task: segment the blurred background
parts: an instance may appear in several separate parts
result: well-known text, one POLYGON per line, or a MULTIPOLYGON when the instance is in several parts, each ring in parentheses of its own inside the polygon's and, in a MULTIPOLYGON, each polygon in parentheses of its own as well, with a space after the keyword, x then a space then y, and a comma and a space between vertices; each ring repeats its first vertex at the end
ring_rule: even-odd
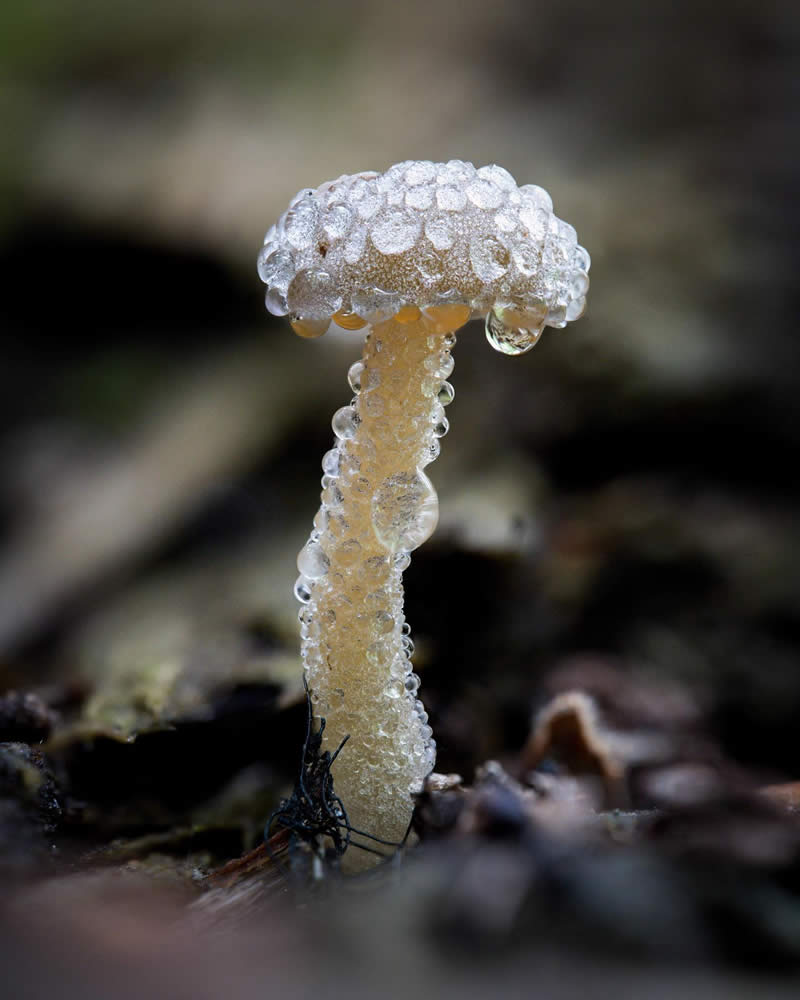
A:
MULTIPOLYGON (((344 373, 360 351, 360 337, 302 341, 265 310, 254 261, 265 231, 300 187, 409 158, 500 163, 521 182, 542 184, 593 257, 588 312, 566 331, 548 331, 532 353, 512 359, 491 351, 477 323, 458 336, 450 432, 431 474, 441 497, 441 526, 407 571, 407 603, 425 699, 440 749, 438 769, 466 775, 488 757, 518 753, 537 705, 576 678, 597 693, 630 681, 678 693, 725 760, 767 782, 800 777, 800 530, 796 460, 800 431, 800 368, 796 362, 800 17, 794 4, 777 2, 527 0, 276 2, 11 0, 0 7, 0 331, 0 689, 35 690, 55 713, 74 796, 96 806, 94 837, 141 833, 195 810, 239 780, 250 799, 270 774, 290 774, 302 729, 293 563, 318 504, 319 462, 330 441, 330 415, 350 397, 344 373), (226 737, 209 751, 206 724, 226 737)), ((228 854, 256 843, 255 824, 228 854)))

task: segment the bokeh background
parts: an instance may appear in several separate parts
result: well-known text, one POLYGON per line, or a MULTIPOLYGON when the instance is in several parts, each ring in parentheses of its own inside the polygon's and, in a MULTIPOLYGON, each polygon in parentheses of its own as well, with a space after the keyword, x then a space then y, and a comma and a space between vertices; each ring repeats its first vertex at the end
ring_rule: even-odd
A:
POLYGON ((107 833, 142 831, 210 801, 247 771, 246 798, 270 775, 287 775, 302 732, 293 565, 317 506, 320 457, 330 444, 329 415, 349 397, 344 373, 361 350, 357 335, 304 342, 265 311, 254 261, 264 233, 300 187, 409 158, 501 163, 520 181, 542 184, 593 256, 589 309, 581 322, 545 335, 532 353, 511 359, 491 352, 478 323, 459 335, 450 432, 431 475, 441 496, 441 528, 412 561, 406 592, 425 698, 440 748, 439 770, 470 773, 484 758, 516 753, 525 741, 534 709, 570 670, 677 687, 725 758, 768 782, 800 777, 800 529, 796 464, 800 432, 800 375, 796 347, 800 16, 791 2, 521 0, 280 2, 10 0, 0 11, 0 687, 42 691, 61 715, 77 793, 97 807, 107 833), (208 750, 207 722, 228 741, 208 750))

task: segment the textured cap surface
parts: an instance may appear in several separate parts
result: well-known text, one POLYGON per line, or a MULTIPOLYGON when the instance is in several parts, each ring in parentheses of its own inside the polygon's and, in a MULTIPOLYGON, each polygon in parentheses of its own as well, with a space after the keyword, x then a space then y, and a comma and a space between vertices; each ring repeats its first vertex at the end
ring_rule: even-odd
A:
POLYGON ((269 230, 258 259, 258 271, 267 288, 267 308, 276 315, 290 314, 305 321, 324 323, 337 313, 353 313, 370 322, 390 317, 405 305, 430 306, 454 303, 467 305, 477 314, 506 311, 523 319, 514 325, 562 327, 583 313, 588 285, 589 254, 578 244, 574 228, 554 215, 549 194, 537 185, 518 186, 510 173, 495 164, 477 168, 461 160, 440 164, 424 161, 405 161, 384 172, 349 175, 297 194, 278 223, 269 230))

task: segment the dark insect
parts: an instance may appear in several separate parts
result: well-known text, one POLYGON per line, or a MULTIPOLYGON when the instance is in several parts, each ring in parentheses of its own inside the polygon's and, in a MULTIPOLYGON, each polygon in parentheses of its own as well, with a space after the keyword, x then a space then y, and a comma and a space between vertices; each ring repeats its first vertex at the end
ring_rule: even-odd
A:
POLYGON ((349 739, 348 734, 333 753, 321 750, 326 718, 320 718, 318 728, 314 732, 311 700, 306 686, 307 708, 307 727, 299 775, 292 795, 287 799, 283 799, 270 816, 266 824, 264 834, 267 850, 269 854, 273 826, 278 825, 288 831, 290 854, 300 841, 309 846, 317 859, 338 859, 351 846, 387 859, 389 854, 353 839, 353 835, 395 849, 403 846, 404 841, 400 843, 384 840, 353 827, 350 823, 343 803, 335 793, 331 767, 349 739))

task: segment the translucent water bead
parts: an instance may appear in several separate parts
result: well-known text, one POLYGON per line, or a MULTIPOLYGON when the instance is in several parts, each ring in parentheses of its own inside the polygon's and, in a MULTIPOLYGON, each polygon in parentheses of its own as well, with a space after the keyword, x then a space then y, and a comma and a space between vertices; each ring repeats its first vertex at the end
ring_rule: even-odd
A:
POLYGON ((408 552, 418 547, 432 535, 438 522, 438 497, 430 479, 419 469, 411 473, 399 473, 388 478, 379 486, 374 495, 372 505, 372 525, 378 539, 390 553, 408 552))
POLYGON ((493 309, 486 315, 485 328, 487 341, 497 351, 507 355, 517 355, 527 352, 539 341, 544 325, 544 317, 533 326, 519 325, 521 323, 532 322, 526 316, 518 317, 506 310, 493 309))

